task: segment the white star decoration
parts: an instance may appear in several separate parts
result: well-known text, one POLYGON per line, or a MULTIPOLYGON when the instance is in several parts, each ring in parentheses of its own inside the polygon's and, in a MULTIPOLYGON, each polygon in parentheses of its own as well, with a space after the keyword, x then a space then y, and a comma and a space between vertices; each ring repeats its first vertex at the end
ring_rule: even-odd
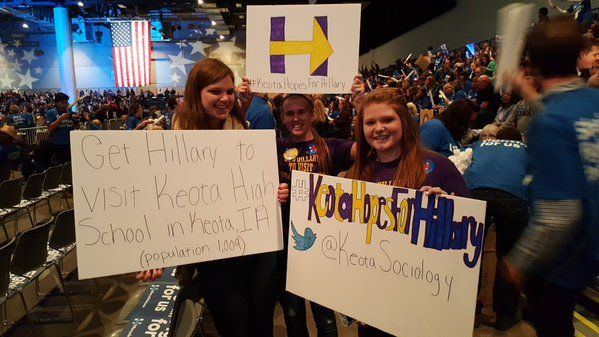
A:
POLYGON ((13 43, 16 48, 22 47, 21 46, 22 44, 20 40, 16 39, 18 40, 13 41, 15 42, 13 43))
POLYGON ((28 62, 31 66, 32 61, 36 59, 38 57, 34 56, 34 51, 32 50, 30 51, 24 51, 24 55, 22 58, 22 60, 24 60, 28 62))
POLYGON ((194 61, 187 59, 182 56, 182 52, 178 52, 180 53, 177 55, 168 55, 171 61, 170 68, 178 68, 182 73, 186 75, 185 65, 194 63, 194 61))
POLYGON ((189 44, 192 48, 192 50, 190 54, 191 55, 195 54, 197 52, 206 57, 206 53, 205 52, 203 43, 201 41, 197 41, 189 44))
POLYGON ((181 77, 176 73, 172 73, 174 74, 171 74, 171 80, 173 84, 176 83, 178 84, 181 77))
POLYGON ((4 77, 2 78, 0 78, 0 82, 3 84, 0 87, 4 87, 11 88, 11 84, 12 80, 10 78, 7 73, 4 73, 4 77))
POLYGON ((26 74, 24 75, 22 75, 18 73, 17 74, 20 78, 20 83, 19 87, 24 87, 22 86, 29 87, 29 89, 32 89, 32 85, 34 81, 38 81, 38 79, 31 76, 30 74, 30 70, 27 70, 26 74))
POLYGON ((245 53, 246 51, 240 48, 235 45, 236 38, 232 38, 230 42, 219 42, 217 48, 210 53, 211 57, 215 57, 219 58, 226 63, 231 63, 231 58, 233 53, 245 53))
POLYGON ((18 61, 20 60, 14 60, 16 61, 12 63, 13 67, 14 68, 18 71, 22 70, 21 69, 22 64, 18 61))
POLYGON ((1 51, 4 55, 6 53, 5 48, 8 46, 5 44, 0 43, 0 53, 1 51))
POLYGON ((13 49, 10 49, 7 53, 8 56, 10 57, 14 57, 15 55, 15 53, 13 49))
POLYGON ((208 29, 206 29, 206 35, 214 35, 216 33, 216 29, 210 28, 208 29))
POLYGON ((43 73, 42 72, 42 68, 38 66, 34 68, 34 73, 39 74, 43 73))

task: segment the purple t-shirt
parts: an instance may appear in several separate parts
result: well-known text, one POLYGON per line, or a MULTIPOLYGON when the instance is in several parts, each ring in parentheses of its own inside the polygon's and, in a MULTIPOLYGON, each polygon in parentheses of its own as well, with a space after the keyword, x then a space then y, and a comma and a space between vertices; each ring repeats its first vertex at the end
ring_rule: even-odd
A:
MULTIPOLYGON (((424 166, 427 176, 423 186, 439 187, 449 194, 453 193, 457 196, 464 197, 469 197, 469 191, 466 185, 465 181, 460 173, 452 162, 444 156, 438 153, 430 151, 425 151, 424 154, 425 159, 424 166)), ((399 158, 391 162, 383 163, 374 161, 370 163, 373 177, 372 181, 380 184, 391 185, 395 172, 399 163, 399 158)))
MULTIPOLYGON (((291 179, 291 171, 296 170, 306 172, 315 173, 319 173, 319 163, 316 144, 314 140, 303 142, 295 143, 289 138, 277 139, 278 162, 280 181, 282 183, 289 183, 291 179)), ((325 140, 329 150, 331 161, 331 172, 328 172, 329 175, 336 175, 340 172, 349 169, 352 164, 351 154, 352 141, 339 139, 330 138, 325 140)))

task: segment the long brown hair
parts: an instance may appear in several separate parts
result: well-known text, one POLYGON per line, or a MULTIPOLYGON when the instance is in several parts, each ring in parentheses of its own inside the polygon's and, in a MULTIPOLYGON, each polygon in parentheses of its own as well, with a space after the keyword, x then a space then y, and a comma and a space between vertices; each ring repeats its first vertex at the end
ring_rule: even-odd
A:
MULTIPOLYGON (((173 123, 174 129, 181 130, 196 130, 209 129, 206 116, 201 99, 201 91, 207 86, 219 81, 228 76, 234 81, 234 75, 231 69, 221 61, 211 58, 206 58, 197 63, 190 72, 185 86, 184 99, 177 108, 173 123)), ((236 119, 245 127, 246 123, 236 102, 235 101, 229 115, 236 119)))
POLYGON ((399 144, 400 150, 400 161, 393 178, 392 185, 410 188, 420 188, 426 179, 426 175, 424 169, 424 150, 420 142, 418 128, 415 122, 410 115, 407 108, 404 97, 400 90, 396 88, 380 88, 373 91, 366 96, 358 112, 356 122, 357 157, 353 165, 348 172, 347 178, 369 181, 372 178, 369 166, 369 161, 376 159, 376 154, 374 149, 370 146, 366 140, 363 129, 364 113, 365 108, 373 104, 385 104, 391 107, 397 114, 401 120, 402 128, 402 137, 399 144))
MULTIPOLYGON (((312 125, 311 130, 317 150, 319 173, 324 174, 331 174, 332 159, 331 161, 330 151, 326 143, 325 139, 320 136, 312 125)), ((283 100, 281 104, 281 109, 284 103, 288 98, 295 97, 300 97, 307 101, 311 110, 313 115, 315 113, 314 108, 314 102, 312 97, 306 95, 300 94, 288 94, 283 100)), ((284 111, 282 111, 282 117, 280 118, 284 118, 284 111)))

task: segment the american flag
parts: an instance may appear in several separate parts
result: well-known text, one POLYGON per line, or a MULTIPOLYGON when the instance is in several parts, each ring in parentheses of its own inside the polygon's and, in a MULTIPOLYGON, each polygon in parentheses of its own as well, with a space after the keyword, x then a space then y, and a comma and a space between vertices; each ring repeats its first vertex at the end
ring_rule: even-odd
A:
POLYGON ((113 50, 113 62, 116 85, 118 87, 132 87, 145 86, 150 84, 150 61, 151 57, 149 21, 122 21, 111 23, 111 30, 113 50))

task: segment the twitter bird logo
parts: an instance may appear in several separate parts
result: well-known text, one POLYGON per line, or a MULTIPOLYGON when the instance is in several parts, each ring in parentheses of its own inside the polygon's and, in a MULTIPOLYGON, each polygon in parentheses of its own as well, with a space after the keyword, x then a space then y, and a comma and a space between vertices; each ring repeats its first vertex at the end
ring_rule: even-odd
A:
POLYGON ((292 221, 291 223, 292 237, 295 243, 294 249, 301 251, 306 251, 312 247, 316 240, 316 236, 314 232, 313 232, 311 228, 306 228, 303 236, 299 234, 292 221))

